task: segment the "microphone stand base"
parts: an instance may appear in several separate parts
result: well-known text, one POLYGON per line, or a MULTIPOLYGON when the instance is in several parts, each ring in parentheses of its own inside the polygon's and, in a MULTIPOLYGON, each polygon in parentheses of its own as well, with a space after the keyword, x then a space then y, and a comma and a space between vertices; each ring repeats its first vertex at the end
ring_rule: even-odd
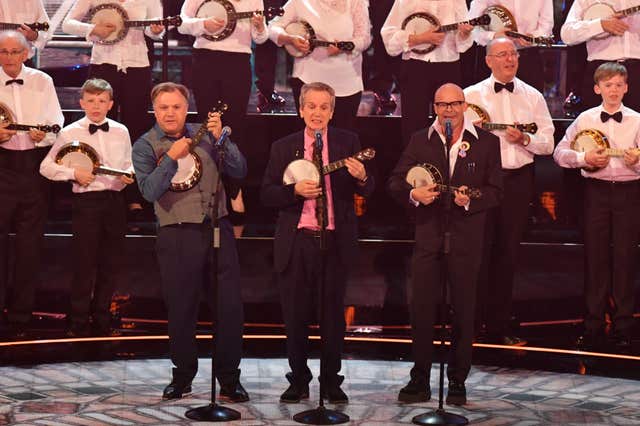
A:
POLYGON ((419 425, 449 425, 453 426, 460 425, 466 425, 469 423, 467 418, 463 416, 452 413, 448 413, 443 409, 437 409, 437 410, 429 412, 413 417, 412 422, 419 425))
POLYGON ((238 411, 213 403, 208 405, 188 410, 185 414, 186 417, 192 420, 200 421, 219 422, 226 422, 240 419, 241 415, 238 411))
POLYGON ((336 411, 327 409, 323 406, 320 406, 315 409, 304 411, 293 416, 293 420, 299 423, 315 425, 330 425, 347 423, 350 419, 346 414, 336 411))

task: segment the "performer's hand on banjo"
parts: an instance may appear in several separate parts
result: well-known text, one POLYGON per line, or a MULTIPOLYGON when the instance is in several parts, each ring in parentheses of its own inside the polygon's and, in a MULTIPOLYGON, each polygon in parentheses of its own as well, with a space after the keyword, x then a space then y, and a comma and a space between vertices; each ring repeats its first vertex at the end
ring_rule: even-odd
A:
POLYGON ((0 143, 3 143, 9 141, 16 133, 16 131, 7 129, 5 128, 11 123, 5 122, 1 123, 0 124, 0 143))
POLYGON ((46 133, 42 131, 35 128, 31 128, 29 131, 29 135, 31 139, 32 140, 37 143, 42 141, 46 135, 46 133))
POLYGON ((190 138, 182 137, 174 142, 171 147, 167 152, 167 155, 174 160, 177 160, 186 156, 190 153, 190 148, 192 141, 190 138))
POLYGON ((345 159, 345 165, 348 171, 353 177, 359 181, 363 181, 367 178, 366 170, 363 164, 358 160, 354 158, 350 157, 345 159))
POLYGON ((116 30, 116 26, 112 23, 106 22, 100 22, 96 24, 90 34, 97 37, 101 39, 106 39, 116 30))
POLYGON ((604 31, 612 35, 617 36, 622 36, 625 32, 629 30, 629 25, 619 19, 621 16, 616 15, 605 19, 601 19, 601 25, 604 31))
POLYGON ((295 194, 300 196, 306 199, 314 199, 320 196, 322 191, 319 185, 319 183, 309 179, 305 179, 296 183, 294 189, 295 194))
POLYGON ((27 39, 28 40, 32 42, 36 40, 38 37, 38 32, 32 29, 25 24, 21 24, 21 26, 16 30, 19 32, 23 34, 27 39))
POLYGON ((458 27, 458 33, 459 37, 463 40, 465 40, 469 37, 471 33, 474 28, 474 26, 470 24, 459 24, 458 27))
MULTIPOLYGON (((284 39, 283 44, 290 44, 294 46, 294 48, 298 50, 303 53, 307 53, 309 51, 310 47, 309 41, 303 37, 299 35, 292 35, 288 34, 284 36, 284 39)), ((283 36, 279 36, 282 38, 283 36)))
MULTIPOLYGON (((527 136, 517 128, 512 126, 508 126, 505 130, 505 137, 508 142, 519 145, 524 145, 526 140, 527 136)), ((517 122, 514 124, 518 124, 517 122)))
POLYGON ((606 153, 606 148, 598 148, 587 152, 585 155, 585 160, 587 164, 594 167, 601 168, 605 167, 609 162, 609 157, 606 153))
POLYGON ((419 202, 424 205, 428 205, 434 202, 440 193, 435 190, 436 184, 427 185, 413 189, 410 194, 412 199, 419 202))
POLYGON ((207 127, 208 131, 212 134, 215 140, 219 139, 222 132, 222 127, 221 114, 218 112, 211 112, 208 114, 207 127))
POLYGON ((96 177, 91 171, 83 169, 79 169, 78 168, 74 169, 74 175, 75 179, 80 185, 85 187, 92 183, 95 179, 96 177))
POLYGON ((224 27, 225 27, 225 22, 224 20, 213 17, 210 18, 204 21, 204 27, 207 32, 214 34, 220 30, 224 27))
POLYGON ((265 29, 264 21, 263 16, 261 13, 255 12, 254 13, 251 19, 251 23, 252 27, 256 29, 259 33, 263 33, 265 29))
POLYGON ((460 186, 458 190, 455 190, 454 195, 455 196, 454 201, 455 204, 462 207, 466 206, 470 201, 470 197, 463 193, 469 188, 465 185, 461 186, 460 186))
POLYGON ((120 175, 119 177, 120 181, 126 185, 132 184, 134 181, 135 180, 131 177, 124 175, 120 175))
POLYGON ((623 159, 626 166, 632 166, 636 164, 640 158, 636 150, 627 149, 624 153, 623 159))
POLYGON ((158 34, 162 33, 165 27, 163 25, 159 24, 151 24, 149 27, 152 33, 157 35, 158 34))
POLYGON ((427 43, 432 45, 439 46, 443 41, 446 35, 444 32, 438 32, 434 30, 428 30, 418 34, 410 34, 408 40, 408 44, 410 48, 416 45, 423 44, 427 43))
POLYGON ((327 46, 326 51, 327 49, 328 56, 335 56, 341 53, 350 53, 352 52, 345 51, 338 48, 337 45, 329 45, 331 46, 327 46))

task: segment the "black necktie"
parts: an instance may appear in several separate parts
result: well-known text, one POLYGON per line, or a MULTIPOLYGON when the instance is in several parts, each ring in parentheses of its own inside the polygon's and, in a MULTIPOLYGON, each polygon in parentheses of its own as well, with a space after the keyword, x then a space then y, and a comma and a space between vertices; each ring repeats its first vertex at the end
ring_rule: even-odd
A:
POLYGON ((5 85, 9 85, 15 83, 20 84, 18 85, 22 85, 24 84, 24 80, 22 79, 11 79, 6 81, 5 85))
POLYGON ((96 133, 99 130, 103 130, 101 131, 108 132, 109 130, 109 126, 108 122, 104 122, 104 123, 100 125, 96 125, 92 123, 90 124, 89 125, 89 133, 92 134, 96 133))
POLYGON ((608 121, 609 119, 613 118, 616 122, 620 123, 622 120, 622 113, 623 112, 619 111, 613 114, 608 114, 607 112, 603 111, 602 111, 600 115, 601 120, 603 123, 608 121))
POLYGON ((514 88, 514 84, 515 83, 511 82, 504 84, 497 82, 495 82, 494 85, 494 91, 497 93, 504 89, 508 90, 509 92, 513 92, 514 88))
MULTIPOLYGON (((315 212, 318 225, 322 230, 325 219, 325 194, 323 193, 320 197, 316 198, 316 205, 315 212)), ((313 161, 316 166, 320 172, 320 179, 323 179, 322 172, 322 150, 318 148, 316 143, 314 141, 312 155, 313 161)))

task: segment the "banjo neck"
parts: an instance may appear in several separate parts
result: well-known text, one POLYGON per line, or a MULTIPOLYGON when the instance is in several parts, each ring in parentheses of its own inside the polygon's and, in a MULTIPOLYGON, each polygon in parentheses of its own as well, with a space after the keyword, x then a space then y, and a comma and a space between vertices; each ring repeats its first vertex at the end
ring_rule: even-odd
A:
POLYGON ((462 21, 455 23, 440 26, 436 32, 448 32, 457 30, 460 25, 464 24, 468 24, 473 26, 482 25, 486 25, 490 23, 490 17, 485 14, 477 18, 471 19, 466 21, 462 21))
POLYGON ((478 190, 472 188, 460 189, 460 187, 453 186, 449 185, 440 184, 436 184, 436 189, 440 192, 450 193, 454 193, 457 191, 463 194, 468 196, 473 199, 480 198, 481 194, 478 190))
POLYGON ((101 165, 93 169, 93 174, 98 174, 114 176, 126 176, 130 178, 133 178, 134 174, 133 172, 123 171, 125 170, 116 169, 101 165))
POLYGON ((156 24, 160 25, 169 26, 179 26, 182 24, 182 20, 180 16, 169 16, 171 17, 153 19, 137 20, 128 20, 124 22, 124 26, 128 28, 135 27, 144 27, 156 24))
POLYGON ((611 157, 623 157, 626 151, 628 150, 636 154, 640 154, 640 148, 623 149, 617 148, 606 148, 604 152, 607 155, 611 157))
POLYGON ((555 42, 551 37, 539 36, 531 36, 514 31, 508 30, 504 32, 508 36, 514 38, 519 38, 527 41, 532 44, 537 45, 551 45, 555 42))
MULTIPOLYGON (((34 31, 46 31, 49 29, 49 25, 46 21, 42 23, 36 22, 32 23, 25 23, 25 25, 30 28, 34 31)), ((23 24, 15 23, 0 22, 0 30, 15 30, 20 28, 23 24)))
POLYGON ((536 123, 518 124, 494 123, 490 122, 483 122, 481 125, 483 129, 490 131, 495 130, 504 130, 508 127, 514 127, 522 132, 526 132, 534 134, 536 133, 538 128, 536 123))
POLYGON ((61 130, 59 125, 30 125, 11 123, 4 128, 11 130, 24 131, 28 131, 32 129, 36 129, 42 131, 46 133, 57 133, 61 130))
POLYGON ((616 14, 627 16, 640 12, 640 5, 636 6, 635 6, 616 12, 616 14))
MULTIPOLYGON (((345 167, 347 158, 345 158, 340 160, 330 163, 322 167, 323 176, 324 175, 331 173, 343 167, 345 167)), ((375 157, 375 150, 372 148, 367 148, 353 155, 351 158, 354 158, 360 161, 364 161, 369 160, 375 157)))

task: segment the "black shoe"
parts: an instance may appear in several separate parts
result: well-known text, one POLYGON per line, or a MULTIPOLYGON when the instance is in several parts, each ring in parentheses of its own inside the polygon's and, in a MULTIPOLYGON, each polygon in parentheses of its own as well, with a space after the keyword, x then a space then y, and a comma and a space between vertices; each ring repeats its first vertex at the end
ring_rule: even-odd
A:
POLYGON ((10 323, 9 334, 12 340, 25 340, 30 338, 28 325, 20 323, 10 323))
POLYGON ((219 396, 221 400, 228 402, 237 403, 249 401, 249 396, 247 392, 239 381, 234 384, 221 386, 219 396))
POLYGON ((451 405, 465 405, 467 401, 466 396, 466 389, 464 383, 460 383, 452 381, 449 382, 447 397, 446 398, 446 404, 451 405))
POLYGON ((73 324, 65 331, 65 336, 68 338, 80 338, 87 337, 91 334, 89 326, 86 324, 73 324))
POLYGON ((338 384, 331 385, 326 385, 326 389, 323 389, 323 398, 334 404, 347 404, 349 400, 348 401, 348 397, 338 384))
POLYGON ((129 232, 133 233, 140 232, 141 229, 138 223, 143 221, 143 213, 144 213, 142 208, 135 208, 133 209, 129 209, 127 213, 127 228, 129 232))
POLYGON ((290 403, 296 403, 300 402, 300 400, 309 398, 309 387, 308 382, 305 384, 296 383, 292 373, 287 373, 286 376, 287 379, 290 383, 290 385, 281 396, 280 399, 281 402, 290 403))
POLYGON ((117 337, 123 334, 118 330, 108 326, 93 326, 92 324, 91 331, 91 335, 95 337, 117 337))
POLYGON ((605 348, 605 338, 604 333, 598 333, 586 332, 582 335, 576 339, 576 349, 583 351, 597 351, 601 350, 605 348))
POLYGON ((168 386, 166 386, 163 392, 162 399, 164 400, 179 399, 191 393, 192 388, 190 383, 184 384, 179 383, 173 380, 168 386))
POLYGON ((398 398, 399 402, 407 403, 426 402, 431 399, 431 392, 430 387, 428 384, 411 379, 408 384, 399 391, 398 398))
POLYGON ((487 338, 490 343, 501 345, 510 346, 525 346, 528 342, 523 339, 513 335, 494 335, 487 338))

